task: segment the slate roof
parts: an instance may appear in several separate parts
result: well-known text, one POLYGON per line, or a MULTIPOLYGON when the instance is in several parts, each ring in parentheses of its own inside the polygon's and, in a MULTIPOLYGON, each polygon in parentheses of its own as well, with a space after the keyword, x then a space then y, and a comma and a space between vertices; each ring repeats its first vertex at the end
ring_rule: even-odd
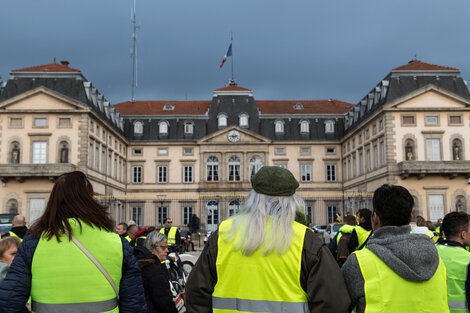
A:
POLYGON ((14 72, 81 72, 80 70, 68 67, 68 62, 66 61, 62 61, 62 64, 57 63, 56 64, 54 60, 54 63, 36 66, 19 69, 15 69, 11 71, 14 72))
POLYGON ((353 104, 333 99, 331 100, 256 100, 255 102, 261 113, 262 114, 344 114, 353 108, 353 104), (302 104, 303 109, 294 109, 295 104, 302 104))
POLYGON ((397 71, 454 71, 458 72, 461 71, 457 68, 455 68, 443 66, 423 62, 419 60, 411 60, 409 63, 392 69, 392 71, 396 72, 397 71))
POLYGON ((116 104, 114 107, 120 114, 132 116, 133 115, 205 115, 209 108, 211 103, 211 100, 203 101, 165 101, 136 101, 134 102, 128 101, 116 104), (169 104, 175 108, 172 110, 164 110, 165 105, 169 104))

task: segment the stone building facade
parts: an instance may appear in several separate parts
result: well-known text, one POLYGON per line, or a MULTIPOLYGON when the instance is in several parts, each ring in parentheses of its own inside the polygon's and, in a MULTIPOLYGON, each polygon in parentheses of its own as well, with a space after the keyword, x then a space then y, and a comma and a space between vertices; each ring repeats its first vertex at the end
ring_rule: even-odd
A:
POLYGON ((307 214, 312 224, 332 223, 336 212, 353 213, 361 207, 371 207, 371 192, 384 183, 400 184, 408 188, 416 199, 416 213, 435 221, 450 210, 466 210, 469 199, 470 157, 470 95, 458 69, 434 65, 414 60, 407 64, 394 69, 356 105, 337 100, 255 100, 253 91, 231 82, 227 86, 213 91, 212 99, 205 101, 130 101, 112 105, 80 71, 70 67, 67 61, 14 70, 0 90, 0 197, 3 213, 14 212, 24 213, 32 223, 43 211, 54 180, 63 172, 82 170, 93 184, 97 198, 106 204, 116 222, 136 220, 139 225, 161 225, 165 217, 172 217, 177 225, 187 225, 192 214, 200 216, 203 229, 215 229, 222 220, 236 213, 251 188, 250 177, 263 165, 287 167, 301 183, 298 192, 306 201, 307 214))

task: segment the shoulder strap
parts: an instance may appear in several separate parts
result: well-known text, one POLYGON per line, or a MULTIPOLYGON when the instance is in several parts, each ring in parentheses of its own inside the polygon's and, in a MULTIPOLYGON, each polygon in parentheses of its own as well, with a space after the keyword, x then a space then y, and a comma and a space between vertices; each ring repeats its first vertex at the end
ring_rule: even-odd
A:
MULTIPOLYGON (((72 235, 71 234, 71 238, 75 245, 92 261, 101 272, 108 281, 114 290, 116 295, 117 300, 119 300, 119 293, 116 285, 113 280, 108 273, 95 257, 72 235)), ((66 230, 66 234, 68 233, 66 230)))

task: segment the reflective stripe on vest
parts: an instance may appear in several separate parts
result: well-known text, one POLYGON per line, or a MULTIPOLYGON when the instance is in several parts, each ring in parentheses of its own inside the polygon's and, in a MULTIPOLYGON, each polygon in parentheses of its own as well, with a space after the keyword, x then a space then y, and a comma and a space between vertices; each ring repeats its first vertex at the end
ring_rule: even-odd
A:
MULTIPOLYGON (((112 303, 116 303, 116 294, 108 281, 92 261, 71 241, 65 235, 61 235, 60 244, 54 236, 50 241, 41 236, 33 256, 31 267, 31 298, 39 312, 46 305, 51 305, 41 312, 69 312, 62 309, 67 307, 70 312, 81 312, 74 309, 79 309, 81 303, 87 303, 91 307, 95 304, 100 307, 106 305, 107 312, 119 312, 118 306, 110 307, 112 303), (52 306, 61 305, 57 311, 51 311, 52 306)), ((106 270, 119 289, 122 274, 123 252, 122 242, 119 235, 87 225, 81 221, 82 233, 79 224, 75 219, 69 219, 73 234, 90 252, 106 270)), ((98 312, 97 308, 87 312, 98 312)))
POLYGON ((16 237, 20 239, 20 243, 21 242, 24 240, 18 236, 18 235, 11 231, 9 233, 11 237, 16 237))
POLYGON ((212 297, 212 308, 220 310, 227 310, 247 312, 309 312, 308 303, 304 302, 285 302, 275 301, 255 300, 251 300, 232 298, 226 298, 212 297))
MULTIPOLYGON (((308 228, 296 222, 292 224, 294 232, 291 245, 288 251, 280 256, 276 251, 265 255, 259 249, 249 256, 243 255, 240 249, 234 251, 234 245, 240 237, 240 229, 232 241, 228 239, 230 235, 227 231, 231 228, 232 220, 226 220, 219 226, 218 251, 216 263, 217 279, 212 298, 213 313, 258 312, 286 312, 305 313, 309 312, 307 295, 300 285, 301 258, 305 234, 308 228)), ((265 232, 266 242, 270 242, 271 233, 269 220, 265 232)))
POLYGON ((76 303, 59 304, 43 303, 32 301, 32 311, 36 313, 93 313, 98 313, 111 311, 116 308, 118 304, 118 300, 115 298, 110 300, 98 302, 76 303))
POLYGON ((363 246, 363 245, 368 238, 372 231, 364 229, 363 227, 358 225, 355 228, 358 240, 358 245, 356 246, 356 250, 363 246))
POLYGON ((345 224, 338 230, 337 243, 338 245, 340 240, 340 239, 342 236, 342 234, 348 233, 352 233, 352 232, 355 228, 355 226, 350 226, 352 225, 345 224))
POLYGON ((372 252, 367 247, 358 251, 354 252, 364 279, 365 309, 364 313, 373 313, 420 312, 425 313, 438 312, 442 313, 449 312, 447 301, 446 274, 445 266, 441 258, 438 267, 432 278, 430 280, 422 282, 415 282, 406 280, 397 274, 372 252))
MULTIPOLYGON (((176 237, 177 227, 173 226, 174 227, 171 227, 169 231, 167 236, 168 238, 168 245, 170 246, 176 244, 176 237)), ((165 229, 164 227, 160 229, 160 233, 165 234, 165 229)))
POLYGON ((436 245, 438 252, 446 267, 448 304, 451 312, 468 312, 467 308, 465 283, 467 276, 467 267, 470 262, 470 254, 463 247, 442 245, 436 245))

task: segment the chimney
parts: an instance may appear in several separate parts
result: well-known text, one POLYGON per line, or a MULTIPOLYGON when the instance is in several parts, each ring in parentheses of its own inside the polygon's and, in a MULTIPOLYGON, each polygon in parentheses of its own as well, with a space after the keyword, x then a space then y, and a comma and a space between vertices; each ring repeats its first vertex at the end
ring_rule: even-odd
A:
POLYGON ((69 63, 67 60, 62 60, 61 63, 63 65, 67 67, 68 67, 69 63))

